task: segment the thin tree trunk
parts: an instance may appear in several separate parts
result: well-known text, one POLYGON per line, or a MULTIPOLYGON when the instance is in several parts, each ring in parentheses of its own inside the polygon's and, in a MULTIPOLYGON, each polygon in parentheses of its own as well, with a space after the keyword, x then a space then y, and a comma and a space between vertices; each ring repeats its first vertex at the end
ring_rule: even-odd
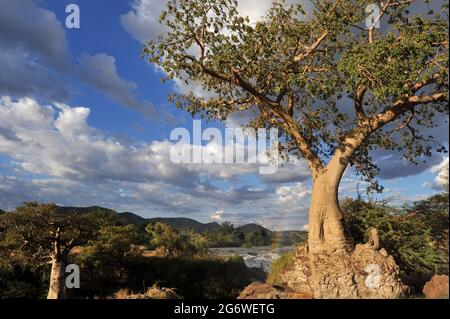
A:
POLYGON ((65 274, 65 270, 66 264, 65 258, 60 254, 55 254, 57 255, 52 256, 52 264, 50 278, 49 289, 47 299, 62 299, 66 298, 65 274))

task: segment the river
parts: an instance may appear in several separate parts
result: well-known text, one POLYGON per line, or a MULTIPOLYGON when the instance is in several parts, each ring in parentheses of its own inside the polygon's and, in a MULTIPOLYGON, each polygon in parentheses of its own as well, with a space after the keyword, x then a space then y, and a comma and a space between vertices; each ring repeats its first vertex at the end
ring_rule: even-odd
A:
POLYGON ((256 247, 246 248, 238 247, 216 248, 211 248, 210 251, 214 254, 220 256, 229 256, 238 255, 242 257, 247 267, 252 268, 259 268, 267 272, 270 270, 271 265, 273 261, 279 258, 282 254, 286 252, 293 251, 295 247, 291 246, 275 247, 267 246, 269 247, 256 247))

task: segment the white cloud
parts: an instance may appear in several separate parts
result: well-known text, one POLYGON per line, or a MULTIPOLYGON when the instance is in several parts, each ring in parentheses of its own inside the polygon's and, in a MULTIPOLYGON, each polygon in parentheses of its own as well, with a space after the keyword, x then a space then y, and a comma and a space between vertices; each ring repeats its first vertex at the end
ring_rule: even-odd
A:
POLYGON ((166 5, 166 1, 162 0, 134 0, 131 5, 132 9, 127 13, 121 16, 121 23, 124 28, 128 32, 137 40, 142 43, 144 43, 149 40, 156 39, 158 35, 162 33, 166 30, 164 26, 159 23, 159 17, 166 5))
POLYGON ((311 188, 299 182, 291 186, 281 186, 276 189, 276 193, 278 198, 278 201, 289 206, 295 206, 306 199, 311 195, 311 188))
POLYGON ((430 169, 431 172, 437 174, 435 179, 432 185, 432 188, 436 190, 443 190, 445 185, 450 181, 448 181, 449 175, 448 177, 449 161, 449 157, 445 157, 447 158, 443 158, 442 162, 439 164, 435 166, 430 169))
POLYGON ((80 206, 99 205, 123 211, 132 211, 148 217, 188 215, 206 222, 213 218, 232 221, 238 224, 249 222, 259 222, 276 229, 298 229, 306 216, 307 200, 303 200, 300 206, 292 206, 289 200, 304 199, 304 190, 298 185, 289 192, 281 189, 281 201, 277 201, 274 189, 263 185, 251 186, 241 185, 237 187, 229 186, 225 190, 213 185, 212 181, 237 180, 244 175, 256 174, 258 166, 254 164, 241 165, 213 164, 196 164, 178 165, 170 161, 170 148, 173 144, 167 141, 133 142, 125 143, 87 124, 91 109, 84 107, 74 107, 64 104, 47 105, 30 98, 15 100, 8 97, 0 97, 0 154, 6 156, 8 168, 8 175, 0 174, 0 207, 10 209, 24 201, 55 202, 62 205, 75 205, 80 206), (275 211, 278 218, 272 219, 275 211), (227 211, 236 212, 230 215, 227 211), (217 212, 211 216, 211 211, 217 212))
POLYGON ((211 213, 210 219, 216 221, 221 221, 223 220, 223 216, 222 216, 224 212, 223 210, 217 210, 217 211, 212 214, 211 213))

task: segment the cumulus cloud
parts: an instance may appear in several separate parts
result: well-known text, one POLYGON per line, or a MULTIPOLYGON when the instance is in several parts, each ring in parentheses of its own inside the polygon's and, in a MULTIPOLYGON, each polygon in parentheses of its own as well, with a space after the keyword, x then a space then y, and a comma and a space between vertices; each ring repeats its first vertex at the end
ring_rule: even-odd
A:
POLYGON ((125 30, 131 34, 134 38, 142 43, 157 38, 158 35, 166 31, 165 27, 159 23, 159 17, 166 5, 166 1, 156 0, 134 0, 131 5, 132 9, 127 13, 121 16, 121 23, 125 30))
POLYGON ((380 178, 387 180, 404 177, 410 176, 417 175, 424 172, 430 168, 440 162, 441 158, 439 154, 435 153, 429 158, 425 157, 417 159, 419 164, 415 165, 404 159, 403 159, 399 153, 389 154, 390 155, 381 156, 376 159, 376 163, 380 170, 380 178))
POLYGON ((223 219, 223 215, 224 211, 222 210, 217 210, 217 211, 212 214, 211 213, 210 219, 214 221, 222 221, 223 219))
POLYGON ((140 100, 136 95, 137 83, 122 79, 117 70, 115 58, 104 53, 81 56, 79 65, 75 63, 69 49, 64 28, 53 12, 39 6, 39 2, 31 0, 16 1, 12 0, 2 0, 0 4, 0 71, 0 94, 19 98, 24 97, 33 97, 50 101, 65 102, 70 96, 70 89, 69 82, 75 78, 99 91, 112 100, 126 107, 150 117, 173 123, 177 121, 172 115, 165 111, 158 112, 152 102, 140 100), (31 13, 33 18, 28 18, 31 13))
POLYGON ((311 194, 311 188, 306 186, 301 183, 297 183, 292 186, 283 186, 276 188, 276 192, 278 199, 278 201, 284 204, 289 204, 289 206, 297 206, 301 202, 306 200, 311 194))
MULTIPOLYGON (((269 225, 271 211, 278 211, 281 215, 285 209, 273 199, 273 189, 243 186, 221 190, 207 182, 201 180, 200 176, 216 179, 233 176, 220 173, 220 169, 238 174, 245 172, 231 169, 225 165, 205 165, 201 164, 175 165, 169 159, 170 142, 162 142, 124 144, 87 124, 90 109, 85 107, 71 107, 65 104, 45 105, 31 99, 14 100, 4 96, 0 101, 0 153, 11 158, 12 171, 18 175, 2 176, 0 204, 3 208, 10 209, 23 201, 36 200, 45 202, 49 201, 64 205, 100 205, 120 210, 134 211, 145 216, 192 214, 191 217, 200 218, 205 211, 242 208, 242 213, 234 215, 223 214, 223 220, 231 220, 238 224, 253 221, 261 221, 269 225)), ((284 224, 286 228, 297 224, 290 221, 284 224)), ((302 213, 299 207, 295 215, 302 213)), ((247 170, 254 173, 256 168, 247 170)), ((283 218, 276 219, 279 224, 283 218)))
MULTIPOLYGON (((112 100, 150 117, 157 117, 159 113, 152 103, 148 101, 141 101, 136 98, 135 91, 138 87, 136 83, 122 79, 119 75, 116 66, 116 61, 114 57, 103 53, 99 54, 91 55, 84 55, 81 60, 81 64, 79 72, 79 76, 82 81, 96 88, 101 91, 112 100)), ((175 118, 166 113, 160 119, 171 123, 175 122, 175 118)))
POLYGON ((445 185, 448 185, 449 179, 448 181, 449 175, 448 176, 449 164, 449 157, 445 157, 447 158, 443 158, 441 163, 437 165, 436 165, 430 169, 431 172, 437 174, 435 179, 431 186, 433 189, 441 191, 445 188, 445 185))
POLYGON ((1 46, 12 47, 23 47, 33 52, 50 64, 62 66, 66 65, 70 55, 63 27, 53 12, 39 7, 37 2, 32 0, 23 0, 19 1, 11 0, 2 0, 0 3, 0 42, 1 46))
POLYGON ((258 166, 233 164, 237 168, 241 166, 246 168, 232 169, 226 164, 175 164, 170 159, 170 149, 173 143, 167 141, 133 142, 125 143, 87 124, 91 109, 84 107, 73 107, 60 103, 47 105, 30 98, 16 100, 3 96, 0 100, 0 154, 9 158, 9 175, 1 175, 0 207, 9 209, 24 201, 35 200, 66 205, 98 205, 140 213, 145 216, 192 214, 194 218, 205 216, 204 221, 211 220, 211 211, 241 211, 235 215, 221 214, 224 220, 232 219, 238 224, 251 221, 259 221, 279 227, 293 227, 296 215, 305 213, 305 206, 286 205, 290 198, 295 201, 294 192, 299 191, 303 197, 303 190, 298 186, 289 192, 281 189, 281 201, 277 201, 274 187, 240 185, 236 187, 230 186, 225 189, 213 186, 213 182, 236 178, 240 174, 255 174, 258 166), (270 220, 270 214, 275 211, 279 214, 278 220, 270 220))
POLYGON ((35 1, 29 0, 18 1, 9 0, 0 1, 0 94, 6 94, 16 96, 31 96, 59 101, 66 100, 69 94, 67 81, 60 78, 60 72, 67 72, 71 69, 70 60, 70 55, 63 27, 53 12, 39 7, 35 1), (29 19, 31 13, 33 18, 29 19))

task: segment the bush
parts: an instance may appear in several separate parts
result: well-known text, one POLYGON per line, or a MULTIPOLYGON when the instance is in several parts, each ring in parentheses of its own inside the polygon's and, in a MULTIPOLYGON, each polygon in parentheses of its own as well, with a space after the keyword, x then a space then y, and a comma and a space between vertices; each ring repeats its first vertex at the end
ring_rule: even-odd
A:
POLYGON ((175 289, 169 288, 160 288, 156 283, 152 287, 148 288, 146 292, 142 294, 136 294, 132 292, 128 289, 121 289, 114 294, 114 299, 157 299, 161 300, 166 299, 180 299, 180 296, 176 295, 175 289))
POLYGON ((151 245, 158 248, 162 248, 164 251, 166 256, 173 257, 179 257, 188 258, 205 256, 208 252, 208 241, 201 235, 192 230, 184 231, 181 232, 174 229, 166 224, 159 222, 156 223, 148 225, 145 230, 151 236, 151 245))
POLYGON ((373 202, 368 202, 361 200, 346 199, 341 204, 347 230, 355 243, 362 243, 367 241, 369 228, 375 227, 379 233, 381 245, 393 256, 400 267, 402 279, 416 291, 420 291, 426 281, 430 279, 433 274, 448 274, 448 198, 440 195, 436 195, 425 200, 415 203, 411 206, 406 206, 401 208, 389 207, 387 203, 373 202))
POLYGON ((186 299, 235 299, 245 287, 255 280, 265 280, 262 276, 258 277, 254 270, 247 268, 241 258, 227 258, 211 257, 190 259, 174 257, 145 257, 141 256, 128 260, 124 267, 126 277, 120 280, 107 281, 94 273, 82 276, 81 288, 76 291, 79 298, 94 297, 109 297, 124 287, 133 292, 140 292, 143 288, 156 284, 160 287, 172 287, 178 295, 186 299))

